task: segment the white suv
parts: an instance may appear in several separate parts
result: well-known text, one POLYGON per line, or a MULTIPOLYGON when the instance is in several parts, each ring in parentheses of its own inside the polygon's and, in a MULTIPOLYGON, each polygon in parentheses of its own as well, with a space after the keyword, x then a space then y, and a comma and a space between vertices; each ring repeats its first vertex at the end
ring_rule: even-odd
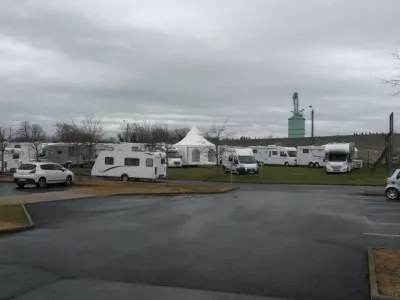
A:
POLYGON ((69 186, 73 183, 74 179, 74 173, 68 170, 60 165, 54 163, 44 162, 31 162, 21 164, 14 175, 14 181, 18 187, 23 187, 27 184, 36 184, 37 187, 42 188, 46 187, 48 183, 49 184, 59 183, 63 183, 67 186, 69 186))

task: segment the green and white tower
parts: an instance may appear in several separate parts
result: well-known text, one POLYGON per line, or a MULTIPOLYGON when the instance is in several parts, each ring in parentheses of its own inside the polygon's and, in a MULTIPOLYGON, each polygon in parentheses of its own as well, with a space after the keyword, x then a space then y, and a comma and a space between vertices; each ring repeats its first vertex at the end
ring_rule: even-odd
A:
POLYGON ((299 101, 298 94, 296 91, 293 95, 293 107, 294 105, 293 111, 290 111, 294 114, 289 118, 288 119, 288 137, 290 138, 294 138, 305 137, 305 118, 303 117, 303 113, 304 109, 300 110, 299 109, 299 101))

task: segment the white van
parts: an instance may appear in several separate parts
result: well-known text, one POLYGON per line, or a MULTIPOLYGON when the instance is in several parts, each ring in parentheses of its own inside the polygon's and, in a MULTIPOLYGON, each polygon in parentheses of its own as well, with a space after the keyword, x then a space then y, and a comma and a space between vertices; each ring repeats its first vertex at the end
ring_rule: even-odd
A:
POLYGON ((245 174, 258 174, 258 166, 255 157, 254 157, 252 149, 248 148, 228 147, 224 149, 222 157, 222 165, 225 172, 231 172, 238 175, 245 174))
POLYGON ((297 149, 294 147, 286 147, 274 145, 269 145, 268 147, 267 145, 268 154, 266 160, 264 161, 264 165, 277 165, 292 166, 296 166, 297 164, 297 149))
POLYGON ((166 157, 165 153, 161 152, 153 152, 133 151, 131 147, 123 147, 115 150, 105 150, 100 152, 93 166, 91 173, 92 176, 108 178, 119 178, 124 181, 131 179, 139 180, 140 179, 148 179, 153 180, 163 178, 165 178, 167 174, 166 157))
POLYGON ((325 146, 316 146, 310 145, 312 146, 298 146, 297 151, 297 164, 300 166, 316 167, 316 168, 320 167, 324 167, 326 165, 325 158, 325 146))

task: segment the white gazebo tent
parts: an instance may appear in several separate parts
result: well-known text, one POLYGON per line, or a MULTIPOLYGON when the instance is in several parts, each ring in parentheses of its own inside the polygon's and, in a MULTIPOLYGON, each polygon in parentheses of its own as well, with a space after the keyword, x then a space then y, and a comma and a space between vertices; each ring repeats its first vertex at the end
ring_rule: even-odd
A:
POLYGON ((215 148, 214 144, 205 139, 203 136, 194 125, 184 138, 179 142, 174 145, 177 149, 179 153, 182 157, 182 164, 188 166, 192 165, 195 166, 200 165, 215 164, 216 162, 215 148))

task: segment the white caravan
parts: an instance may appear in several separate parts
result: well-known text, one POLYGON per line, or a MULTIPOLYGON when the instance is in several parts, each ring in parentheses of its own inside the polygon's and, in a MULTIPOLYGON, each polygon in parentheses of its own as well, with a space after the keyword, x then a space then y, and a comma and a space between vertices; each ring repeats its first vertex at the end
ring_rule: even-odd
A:
POLYGON ((324 167, 326 165, 325 156, 325 147, 324 145, 322 146, 298 146, 297 151, 297 165, 302 166, 316 167, 316 168, 320 167, 324 167))
MULTIPOLYGON (((19 159, 22 163, 35 161, 37 160, 35 148, 33 144, 28 142, 13 142, 9 144, 8 143, 7 148, 13 148, 18 149, 20 150, 19 155, 19 159)), ((39 155, 41 146, 39 144, 39 155)))
POLYGON ((50 143, 42 146, 42 152, 39 159, 42 161, 46 161, 56 163, 71 169, 72 166, 83 165, 85 164, 85 158, 84 154, 88 153, 84 146, 80 147, 79 152, 76 146, 70 144, 64 143, 50 143))
POLYGON ((167 171, 165 153, 159 152, 132 151, 132 147, 123 147, 118 149, 101 151, 98 156, 92 168, 91 174, 92 176, 108 178, 119 178, 124 181, 131 179, 139 180, 140 179, 146 179, 153 180, 166 177, 167 171))
POLYGON ((222 155, 222 165, 225 172, 231 172, 238 175, 243 174, 254 174, 258 173, 258 167, 257 162, 253 154, 252 149, 248 148, 230 147, 226 147, 222 155))
POLYGON ((259 166, 265 165, 268 158, 269 152, 269 150, 267 146, 251 146, 248 148, 251 148, 254 156, 259 166))
POLYGON ((264 160, 264 165, 277 165, 292 166, 296 166, 297 164, 297 149, 294 147, 286 147, 274 145, 270 145, 265 148, 268 152, 264 160))
POLYGON ((326 169, 326 173, 346 173, 350 172, 354 169, 354 165, 355 151, 354 143, 330 143, 325 145, 326 169))

